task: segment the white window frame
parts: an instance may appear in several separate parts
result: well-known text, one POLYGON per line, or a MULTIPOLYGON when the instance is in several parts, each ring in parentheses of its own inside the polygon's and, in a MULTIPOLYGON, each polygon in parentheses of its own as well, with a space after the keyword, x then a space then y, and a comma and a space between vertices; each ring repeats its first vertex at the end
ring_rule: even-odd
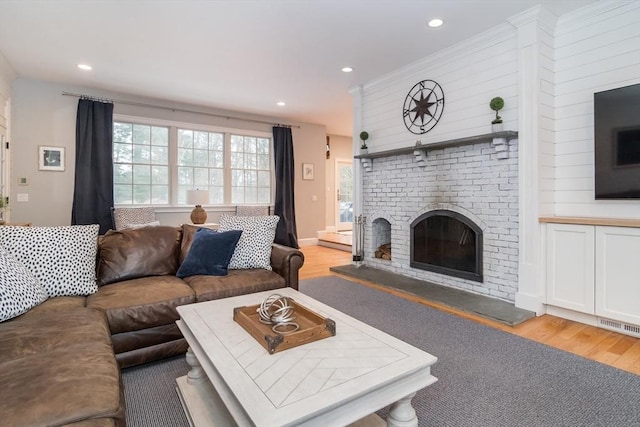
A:
MULTIPOLYGON (((230 162, 231 158, 230 149, 231 134, 270 139, 270 201, 267 205, 273 205, 275 197, 275 179, 274 146, 273 135, 267 132, 209 125, 136 116, 119 114, 114 114, 112 122, 119 122, 155 126, 169 127, 169 205, 156 204, 152 205, 158 211, 180 211, 193 208, 187 204, 178 204, 178 196, 177 192, 178 182, 177 147, 178 128, 183 129, 224 134, 224 200, 223 204, 207 205, 210 210, 227 210, 237 204, 231 204, 231 171, 230 162)), ((125 207, 150 206, 140 204, 117 205, 125 207)), ((258 205, 260 203, 250 203, 258 205)))

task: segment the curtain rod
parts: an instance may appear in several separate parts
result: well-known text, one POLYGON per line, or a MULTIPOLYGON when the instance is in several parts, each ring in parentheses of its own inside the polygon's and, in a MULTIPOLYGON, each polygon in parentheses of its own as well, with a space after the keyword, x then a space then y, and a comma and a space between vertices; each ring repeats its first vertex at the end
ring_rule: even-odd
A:
POLYGON ((158 105, 121 100, 97 97, 81 94, 71 93, 63 91, 62 96, 69 96, 101 102, 116 103, 142 107, 148 107, 172 111, 175 112, 181 112, 198 114, 222 118, 229 120, 235 120, 266 124, 279 127, 290 127, 301 128, 297 125, 292 125, 282 124, 259 120, 229 116, 192 110, 186 109, 169 107, 158 105))

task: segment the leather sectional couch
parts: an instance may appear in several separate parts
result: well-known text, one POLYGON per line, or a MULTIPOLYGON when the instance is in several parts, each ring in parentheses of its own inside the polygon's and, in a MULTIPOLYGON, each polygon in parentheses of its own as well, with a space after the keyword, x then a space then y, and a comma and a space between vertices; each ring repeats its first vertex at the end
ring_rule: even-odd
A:
POLYGON ((188 253, 197 227, 186 225, 180 227, 159 226, 108 232, 99 238, 96 268, 98 291, 90 296, 67 296, 51 298, 24 314, 0 324, 0 424, 4 426, 126 426, 123 389, 119 369, 184 353, 188 346, 174 322, 179 319, 176 306, 243 294, 288 287, 298 289, 298 272, 304 261, 303 254, 298 250, 274 244, 271 253, 271 271, 266 269, 230 270, 227 276, 193 276, 180 279, 175 274, 188 253))

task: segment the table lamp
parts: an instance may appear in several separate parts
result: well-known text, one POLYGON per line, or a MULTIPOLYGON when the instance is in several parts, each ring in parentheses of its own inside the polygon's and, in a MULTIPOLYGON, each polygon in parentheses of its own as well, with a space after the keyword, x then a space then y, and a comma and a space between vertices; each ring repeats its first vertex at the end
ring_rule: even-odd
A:
POLYGON ((209 203, 209 191, 196 189, 197 190, 187 190, 187 203, 195 206, 190 216, 191 221, 195 224, 204 224, 207 218, 207 214, 201 205, 209 203))

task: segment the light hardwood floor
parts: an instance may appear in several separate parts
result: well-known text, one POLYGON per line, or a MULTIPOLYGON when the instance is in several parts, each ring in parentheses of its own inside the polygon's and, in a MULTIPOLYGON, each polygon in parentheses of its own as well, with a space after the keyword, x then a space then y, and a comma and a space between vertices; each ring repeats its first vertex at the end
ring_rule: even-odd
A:
MULTIPOLYGON (((625 371, 640 375, 640 339, 575 322, 549 315, 540 316, 523 323, 515 327, 511 327, 437 304, 421 298, 398 291, 393 290, 362 280, 357 280, 343 275, 344 278, 429 306, 529 339, 602 363, 618 368, 625 371)), ((342 276, 329 271, 329 267, 351 263, 351 253, 319 246, 309 246, 301 248, 305 256, 305 262, 300 272, 300 280, 331 275, 342 276)))

